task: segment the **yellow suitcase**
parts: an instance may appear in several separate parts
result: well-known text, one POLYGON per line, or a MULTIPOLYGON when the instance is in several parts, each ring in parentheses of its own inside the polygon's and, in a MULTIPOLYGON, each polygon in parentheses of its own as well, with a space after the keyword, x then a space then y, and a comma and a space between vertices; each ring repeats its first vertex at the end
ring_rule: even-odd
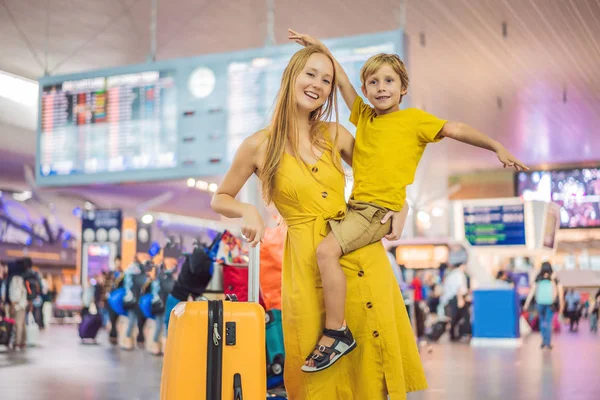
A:
POLYGON ((265 312, 258 302, 258 269, 259 251, 257 247, 250 252, 249 279, 249 299, 251 303, 218 300, 180 303, 173 309, 170 321, 163 365, 161 385, 161 400, 266 400, 266 380, 265 312))

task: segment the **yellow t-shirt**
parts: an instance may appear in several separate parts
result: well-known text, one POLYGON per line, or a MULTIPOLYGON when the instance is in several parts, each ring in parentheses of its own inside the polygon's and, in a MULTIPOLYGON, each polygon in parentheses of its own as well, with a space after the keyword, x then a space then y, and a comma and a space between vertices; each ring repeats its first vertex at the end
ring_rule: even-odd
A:
POLYGON ((361 97, 357 96, 352 109, 350 120, 357 128, 353 159, 354 184, 352 198, 358 201, 373 203, 397 212, 403 207, 406 197, 406 187, 413 183, 417 167, 427 144, 438 141, 442 138, 437 136, 446 122, 424 111, 413 108, 398 111, 385 115, 377 116, 373 108, 363 102, 361 97))

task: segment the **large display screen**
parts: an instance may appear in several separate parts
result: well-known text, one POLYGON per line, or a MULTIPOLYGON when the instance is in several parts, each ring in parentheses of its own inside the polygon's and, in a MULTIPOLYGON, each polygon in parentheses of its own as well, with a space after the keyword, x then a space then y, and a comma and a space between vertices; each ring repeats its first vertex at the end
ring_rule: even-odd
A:
POLYGON ((116 172, 132 170, 172 168, 176 166, 177 136, 176 90, 172 71, 150 71, 141 73, 127 74, 66 81, 42 87, 40 147, 39 154, 40 172, 42 176, 60 175, 91 174, 102 172, 116 172))
MULTIPOLYGON (((38 130, 38 150, 36 181, 42 186, 174 179, 221 175, 226 172, 241 142, 251 134, 268 126, 280 85, 283 71, 290 59, 301 47, 293 43, 229 53, 213 54, 190 58, 159 61, 155 63, 121 67, 66 76, 48 76, 40 79, 40 118, 38 130)), ((404 55, 402 31, 390 31, 381 33, 325 40, 334 55, 342 65, 355 86, 360 87, 359 69, 370 56, 383 52, 404 55)), ((338 95, 339 121, 353 133, 355 129, 348 121, 350 112, 338 95)))
POLYGON ((516 175, 516 194, 527 200, 538 200, 557 203, 560 207, 560 228, 587 228, 600 227, 600 168, 584 168, 580 169, 545 171, 521 172, 516 175))
POLYGON ((524 205, 520 204, 518 205, 490 206, 480 206, 464 207, 464 213, 465 237, 472 246, 526 246, 525 221, 524 205))

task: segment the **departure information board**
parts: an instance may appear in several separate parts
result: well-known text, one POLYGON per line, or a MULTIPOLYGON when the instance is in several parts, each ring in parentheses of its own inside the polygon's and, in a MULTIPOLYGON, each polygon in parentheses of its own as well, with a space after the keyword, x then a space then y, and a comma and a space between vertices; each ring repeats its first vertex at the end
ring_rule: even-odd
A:
POLYGON ((176 167, 177 133, 176 90, 172 72, 149 71, 142 73, 128 74, 69 81, 43 87, 41 104, 40 171, 42 176, 56 175, 89 174, 140 169, 171 168, 176 167))
MULTIPOLYGON (((121 67, 66 76, 48 76, 40 79, 40 115, 38 127, 36 182, 42 186, 60 186, 133 181, 161 180, 220 175, 226 172, 239 145, 246 137, 268 125, 280 86, 282 74, 292 55, 301 48, 295 43, 229 53, 213 54, 190 58, 159 61, 155 63, 121 67)), ((370 56, 381 52, 403 55, 403 34, 400 30, 324 41, 343 66, 356 88, 360 87, 359 69, 370 56)), ((355 128, 348 122, 350 111, 338 95, 339 122, 353 133, 355 128)))
POLYGON ((525 219, 525 213, 523 204, 518 205, 490 206, 476 206, 464 208, 464 220, 465 236, 469 243, 474 246, 526 246, 525 219))

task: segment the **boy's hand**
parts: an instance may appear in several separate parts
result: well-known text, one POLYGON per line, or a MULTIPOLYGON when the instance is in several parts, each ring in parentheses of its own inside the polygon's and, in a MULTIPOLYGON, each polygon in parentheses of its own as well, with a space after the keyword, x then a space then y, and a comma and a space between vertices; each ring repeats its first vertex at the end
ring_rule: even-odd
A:
POLYGON ((514 156, 513 156, 506 148, 502 147, 495 152, 499 160, 504 166, 504 168, 509 167, 514 167, 518 171, 529 171, 529 169, 524 163, 519 160, 514 156))
POLYGON ((401 236, 406 220, 408 212, 409 207, 405 204, 401 211, 397 212, 389 211, 384 217, 380 223, 384 224, 392 217, 392 231, 384 237, 390 241, 398 240, 401 236))
POLYGON ((299 33, 291 29, 288 29, 288 39, 293 40, 297 43, 305 47, 311 45, 323 48, 326 48, 322 42, 316 39, 309 35, 299 33))

